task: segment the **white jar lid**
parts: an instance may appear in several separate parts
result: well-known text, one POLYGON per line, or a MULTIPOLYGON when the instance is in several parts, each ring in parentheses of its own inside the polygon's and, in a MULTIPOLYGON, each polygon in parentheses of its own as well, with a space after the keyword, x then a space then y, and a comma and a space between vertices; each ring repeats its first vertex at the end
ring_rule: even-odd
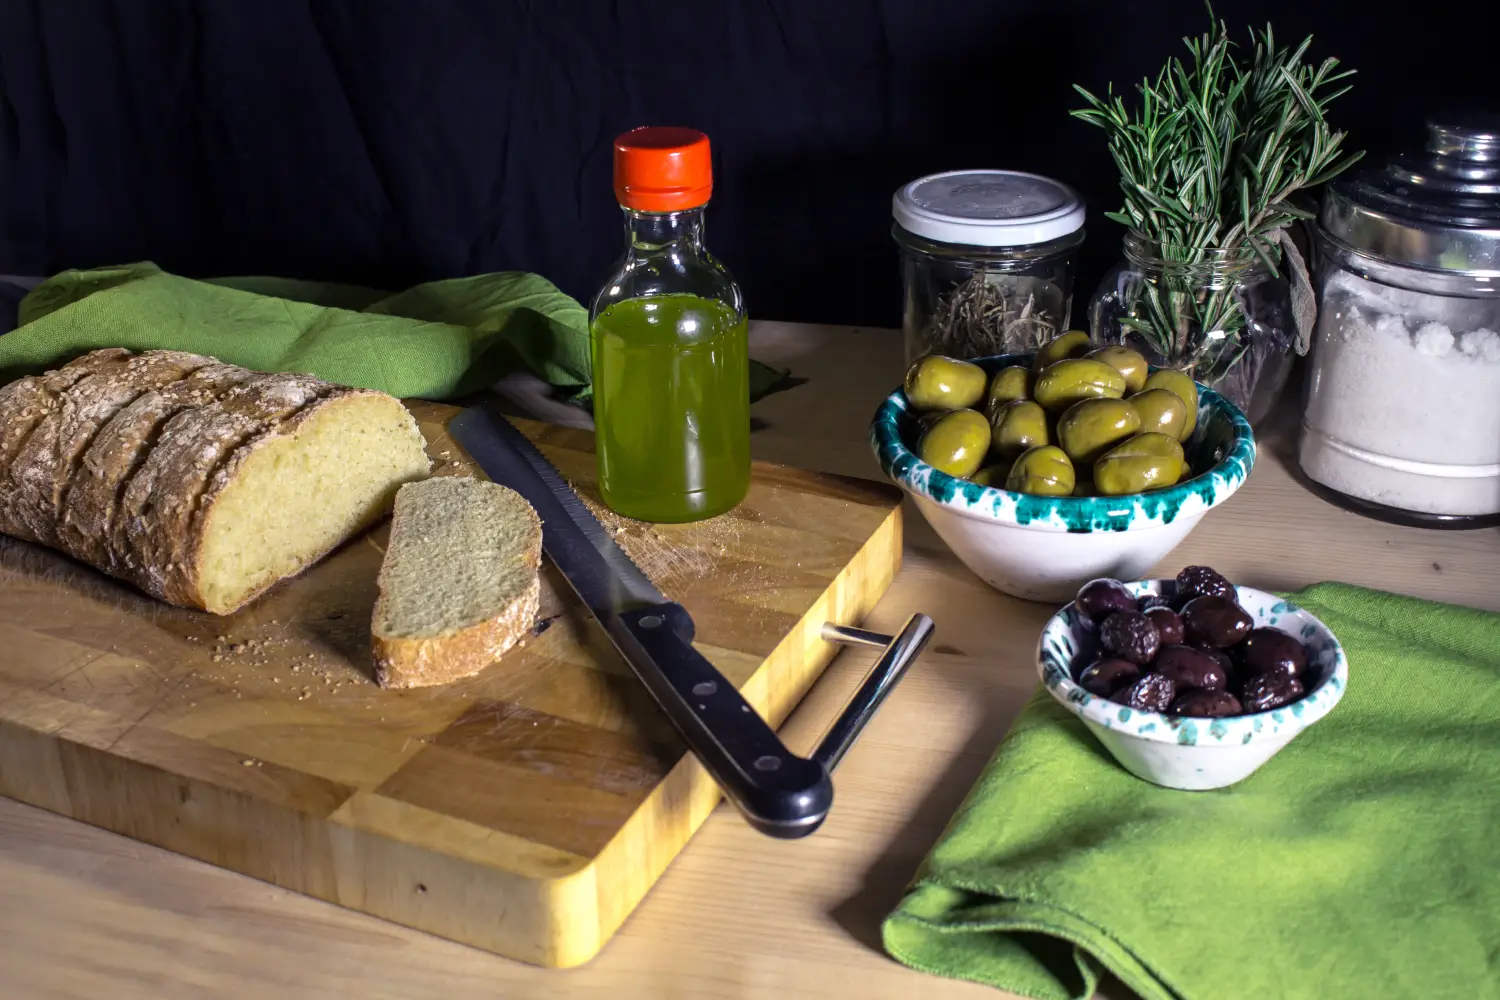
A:
POLYGON ((987 247, 1018 246, 1050 242, 1077 231, 1084 225, 1085 207, 1077 193, 1065 184, 1036 174, 1000 170, 967 170, 928 175, 899 188, 893 199, 893 216, 898 225, 911 234, 941 243, 987 247))

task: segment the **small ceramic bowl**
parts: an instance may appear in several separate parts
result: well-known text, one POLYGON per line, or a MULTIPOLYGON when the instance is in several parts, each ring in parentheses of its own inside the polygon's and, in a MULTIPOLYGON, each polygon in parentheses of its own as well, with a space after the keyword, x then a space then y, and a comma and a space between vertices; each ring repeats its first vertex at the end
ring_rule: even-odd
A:
MULTIPOLYGON (((871 442, 883 472, 914 498, 917 507, 950 549, 980 578, 997 589, 1020 598, 1057 603, 1069 601, 1083 583, 1096 578, 1136 579, 1144 574, 1185 538, 1207 511, 1228 499, 1246 480, 1256 455, 1253 432, 1245 416, 1223 396, 1201 385, 1198 426, 1185 448, 1194 475, 1174 486, 1146 493, 1109 497, 1043 497, 982 486, 948 475, 920 460, 914 451, 920 435, 918 417, 901 389, 889 394, 871 423, 871 442)), ((1031 355, 1007 355, 975 361, 992 374, 1007 365, 1030 363, 1031 355)))
MULTIPOLYGON (((1307 648, 1310 683, 1303 699, 1270 712, 1219 719, 1176 717, 1136 710, 1091 694, 1074 683, 1073 671, 1092 659, 1098 643, 1092 626, 1085 624, 1072 602, 1052 617, 1044 627, 1037 650, 1038 671, 1049 694, 1080 719, 1122 766, 1137 776, 1158 785, 1174 789, 1203 790, 1226 787, 1247 778, 1296 737, 1331 711, 1341 698, 1347 685, 1348 668, 1343 649, 1330 630, 1312 614, 1275 595, 1246 587, 1237 587, 1239 604, 1255 619, 1255 627, 1272 627, 1298 638, 1307 648)), ((1141 581, 1125 585, 1136 595, 1172 593, 1175 583, 1169 581, 1141 581)))

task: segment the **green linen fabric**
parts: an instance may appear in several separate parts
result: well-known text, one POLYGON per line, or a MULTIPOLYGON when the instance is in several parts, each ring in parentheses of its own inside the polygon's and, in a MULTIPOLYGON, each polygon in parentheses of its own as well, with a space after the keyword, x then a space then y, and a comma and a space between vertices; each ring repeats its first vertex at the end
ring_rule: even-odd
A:
MULTIPOLYGON (((0 383, 57 366, 94 348, 113 347, 191 351, 256 370, 307 372, 336 383, 380 390, 397 396, 439 400, 465 396, 517 371, 531 371, 574 400, 586 401, 592 391, 587 311, 541 276, 523 272, 504 272, 426 283, 395 294, 351 286, 268 277, 229 278, 201 281, 167 273, 149 262, 116 267, 62 272, 36 287, 21 303, 18 328, 0 338, 0 383)), ((752 363, 751 399, 788 386, 787 372, 752 363)))
POLYGON ((911 967, 1047 1000, 1088 997, 1106 969, 1146 1000, 1218 1000, 1222 998, 1476 998, 1500 994, 1500 616, 1328 582, 1290 596, 1334 630, 1350 660, 1349 686, 1340 704, 1243 783, 1213 792, 1174 792, 1137 779, 1119 767, 1080 722, 1041 689, 1029 703, 882 930, 888 952, 911 967))

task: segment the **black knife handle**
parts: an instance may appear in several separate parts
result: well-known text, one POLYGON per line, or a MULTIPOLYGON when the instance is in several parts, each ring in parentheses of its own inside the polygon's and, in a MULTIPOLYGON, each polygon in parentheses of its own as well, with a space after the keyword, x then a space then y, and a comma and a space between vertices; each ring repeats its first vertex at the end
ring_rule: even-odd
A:
POLYGON ((692 619, 680 605, 668 602, 610 616, 604 623, 610 638, 666 713, 688 746, 747 820, 762 833, 783 838, 803 837, 821 825, 832 803, 833 789, 828 769, 821 763, 791 754, 768 724, 710 662, 692 647, 692 619))

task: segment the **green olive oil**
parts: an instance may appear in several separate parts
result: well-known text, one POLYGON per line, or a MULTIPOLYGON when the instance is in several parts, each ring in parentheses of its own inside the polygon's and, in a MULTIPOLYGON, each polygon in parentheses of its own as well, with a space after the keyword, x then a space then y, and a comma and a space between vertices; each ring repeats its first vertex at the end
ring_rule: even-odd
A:
POLYGON ((713 516, 731 509, 745 497, 749 483, 749 400, 747 322, 727 303, 688 294, 668 294, 626 299, 612 303, 596 316, 591 327, 596 439, 600 491, 607 506, 624 516, 651 522, 688 522, 713 516))

